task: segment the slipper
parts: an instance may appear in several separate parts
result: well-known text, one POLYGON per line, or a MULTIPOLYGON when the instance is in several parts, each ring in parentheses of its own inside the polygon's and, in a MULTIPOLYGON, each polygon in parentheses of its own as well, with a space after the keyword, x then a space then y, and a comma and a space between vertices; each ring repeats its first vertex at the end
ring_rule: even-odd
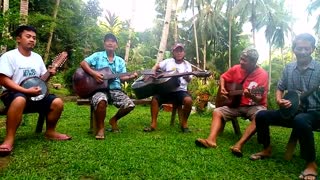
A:
POLYGON ((302 171, 298 178, 304 180, 308 179, 306 180, 312 179, 317 180, 318 178, 317 179, 317 174, 310 174, 312 173, 308 174, 304 174, 302 171))
POLYGON ((232 153, 233 154, 237 157, 242 157, 243 156, 242 152, 239 148, 235 147, 231 146, 233 147, 230 147, 230 149, 232 153))
POLYGON ((115 129, 109 128, 107 129, 106 130, 106 131, 116 133, 120 133, 120 129, 115 129))
POLYGON ((96 140, 104 140, 105 138, 105 136, 103 135, 97 135, 95 136, 96 140))
POLYGON ((218 146, 214 144, 209 144, 207 140, 205 139, 200 139, 200 138, 196 140, 195 143, 198 147, 211 148, 215 148, 218 146))
POLYGON ((71 140, 73 138, 69 136, 64 134, 60 134, 62 135, 59 135, 55 137, 50 137, 46 136, 46 137, 48 140, 61 141, 71 140))
POLYGON ((0 146, 0 156, 3 157, 10 155, 13 148, 14 147, 7 144, 3 144, 1 145, 0 146))
POLYGON ((151 132, 155 131, 155 128, 151 127, 146 127, 142 130, 145 132, 151 132))
POLYGON ((250 160, 256 161, 257 160, 262 160, 266 158, 269 158, 271 156, 261 154, 259 153, 255 153, 257 154, 253 154, 250 156, 250 160))

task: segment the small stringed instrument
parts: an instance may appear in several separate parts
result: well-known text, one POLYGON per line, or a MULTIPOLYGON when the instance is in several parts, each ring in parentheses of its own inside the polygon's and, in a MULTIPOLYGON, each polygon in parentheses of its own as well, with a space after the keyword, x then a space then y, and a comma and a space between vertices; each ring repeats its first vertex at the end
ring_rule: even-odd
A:
POLYGON ((171 92, 180 86, 180 82, 179 77, 190 75, 193 75, 197 77, 208 77, 212 74, 211 73, 206 71, 192 71, 194 72, 173 73, 164 72, 156 75, 144 77, 143 76, 137 79, 131 86, 137 98, 137 99, 141 99, 146 98, 152 96, 156 94, 165 94, 171 92))
MULTIPOLYGON (((98 83, 91 75, 87 73, 80 67, 81 68, 77 68, 77 69, 73 75, 73 82, 72 80, 73 85, 73 89, 78 96, 82 98, 87 98, 91 96, 96 92, 100 90, 107 90, 108 88, 109 80, 110 80, 124 76, 126 76, 134 74, 135 73, 123 73, 113 74, 109 67, 107 67, 97 70, 96 71, 103 75, 104 82, 102 83, 98 83)), ((139 73, 146 74, 152 74, 151 70, 146 70, 139 73)))
MULTIPOLYGON (((39 101, 41 100, 48 95, 48 88, 46 82, 50 79, 51 75, 49 71, 46 72, 46 73, 39 78, 40 77, 31 77, 27 78, 20 83, 20 87, 21 86, 28 89, 28 88, 35 87, 39 86, 41 89, 41 94, 37 96, 31 97, 30 96, 30 100, 35 101, 39 101)), ((68 55, 68 53, 64 51, 64 52, 59 53, 52 62, 51 66, 53 67, 51 68, 55 68, 57 69, 63 65, 67 59, 68 55)))
POLYGON ((293 118, 294 116, 299 110, 302 106, 303 104, 302 102, 315 91, 320 89, 320 86, 317 86, 306 92, 294 91, 289 91, 284 94, 283 99, 289 100, 291 102, 291 106, 288 108, 280 107, 280 109, 279 110, 282 117, 282 118, 287 119, 293 118))
MULTIPOLYGON (((244 90, 243 89, 242 84, 232 83, 227 83, 226 82, 225 87, 228 92, 228 94, 226 95, 222 95, 221 93, 221 89, 220 85, 219 87, 215 103, 216 108, 217 107, 226 106, 234 108, 239 107, 240 105, 241 98, 244 90)), ((257 87, 250 90, 249 89, 250 93, 255 94, 263 94, 264 92, 264 88, 262 87, 257 87)))

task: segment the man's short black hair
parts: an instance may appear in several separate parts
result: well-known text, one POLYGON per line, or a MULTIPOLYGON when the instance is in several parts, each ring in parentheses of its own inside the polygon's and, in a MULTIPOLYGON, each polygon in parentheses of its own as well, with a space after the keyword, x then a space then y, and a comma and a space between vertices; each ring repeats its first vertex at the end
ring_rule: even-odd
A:
POLYGON ((110 39, 116 42, 117 43, 118 43, 117 39, 115 35, 111 33, 107 33, 104 38, 104 42, 105 41, 109 39, 110 39))
POLYGON ((20 37, 23 31, 34 31, 32 32, 37 33, 36 29, 32 26, 28 25, 22 25, 18 27, 15 32, 15 37, 19 37, 18 36, 20 37))
POLYGON ((303 33, 298 35, 294 38, 292 45, 292 51, 296 46, 297 41, 302 40, 310 42, 310 43, 313 49, 314 47, 315 49, 315 44, 316 40, 315 40, 314 36, 310 35, 312 34, 307 33, 303 33))

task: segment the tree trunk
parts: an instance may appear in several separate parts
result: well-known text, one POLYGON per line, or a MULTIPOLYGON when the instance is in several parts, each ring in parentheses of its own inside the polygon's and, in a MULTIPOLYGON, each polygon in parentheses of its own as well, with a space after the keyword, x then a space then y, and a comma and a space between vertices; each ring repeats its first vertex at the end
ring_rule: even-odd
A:
POLYGON ((55 6, 53 12, 53 19, 54 21, 52 25, 51 24, 51 28, 50 31, 47 45, 44 57, 44 62, 47 62, 49 56, 51 45, 52 40, 54 31, 56 26, 56 21, 57 13, 59 8, 60 0, 56 0, 55 6))
POLYGON ((29 0, 21 0, 20 3, 20 24, 27 24, 28 22, 28 8, 29 0))
POLYGON ((206 68, 206 52, 207 50, 206 41, 204 41, 204 45, 203 56, 203 70, 207 69, 206 68))
POLYGON ((174 42, 177 43, 178 41, 178 25, 177 6, 178 0, 173 0, 173 6, 172 8, 174 20, 174 36, 173 34, 174 42))
POLYGON ((231 64, 232 56, 231 57, 232 49, 232 22, 233 18, 232 11, 233 4, 233 0, 229 0, 228 3, 228 17, 229 15, 228 20, 229 20, 228 35, 228 46, 229 44, 228 53, 228 67, 231 68, 231 64))
POLYGON ((165 50, 166 50, 167 41, 169 32, 169 28, 171 17, 171 10, 172 2, 171 0, 167 0, 166 10, 164 24, 162 32, 161 40, 160 42, 159 49, 157 57, 157 62, 159 62, 163 60, 165 50))
MULTIPOLYGON (((272 49, 272 45, 270 42, 269 47, 269 76, 268 89, 270 90, 271 85, 271 81, 272 75, 271 77, 272 67, 272 56, 271 58, 272 54, 272 51, 271 53, 272 49)), ((270 92, 269 90, 268 93, 270 92)))
POLYGON ((132 0, 132 6, 131 19, 129 21, 129 35, 128 40, 126 45, 125 56, 125 61, 128 62, 129 58, 130 51, 131 45, 132 34, 133 32, 132 27, 132 23, 134 20, 135 15, 136 1, 134 0, 132 0))
MULTIPOLYGON (((2 38, 5 38, 10 36, 10 32, 9 34, 8 30, 9 32, 8 28, 8 24, 6 21, 4 25, 3 24, 4 28, 2 34, 2 38)), ((9 0, 3 0, 3 16, 6 13, 9 8, 9 0)), ((1 45, 0 49, 1 47, 0 55, 1 55, 7 51, 7 46, 5 45, 1 45)))

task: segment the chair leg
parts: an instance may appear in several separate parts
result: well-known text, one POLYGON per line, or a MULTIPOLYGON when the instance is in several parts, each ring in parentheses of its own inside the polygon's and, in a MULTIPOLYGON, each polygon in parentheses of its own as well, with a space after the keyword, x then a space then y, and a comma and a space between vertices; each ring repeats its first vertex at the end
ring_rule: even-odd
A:
POLYGON ((286 147, 285 156, 284 155, 285 160, 291 160, 296 146, 298 141, 298 140, 295 134, 291 131, 291 134, 288 142, 286 147))
POLYGON ((46 117, 46 114, 41 112, 39 112, 38 121, 37 120, 36 131, 34 132, 39 133, 41 133, 43 129, 44 122, 46 117))
POLYGON ((94 133, 95 135, 96 129, 96 120, 95 115, 94 108, 91 104, 90 106, 90 126, 89 133, 94 133))
POLYGON ((176 113, 177 109, 177 105, 173 104, 172 112, 171 117, 170 126, 174 126, 175 122, 176 113))

